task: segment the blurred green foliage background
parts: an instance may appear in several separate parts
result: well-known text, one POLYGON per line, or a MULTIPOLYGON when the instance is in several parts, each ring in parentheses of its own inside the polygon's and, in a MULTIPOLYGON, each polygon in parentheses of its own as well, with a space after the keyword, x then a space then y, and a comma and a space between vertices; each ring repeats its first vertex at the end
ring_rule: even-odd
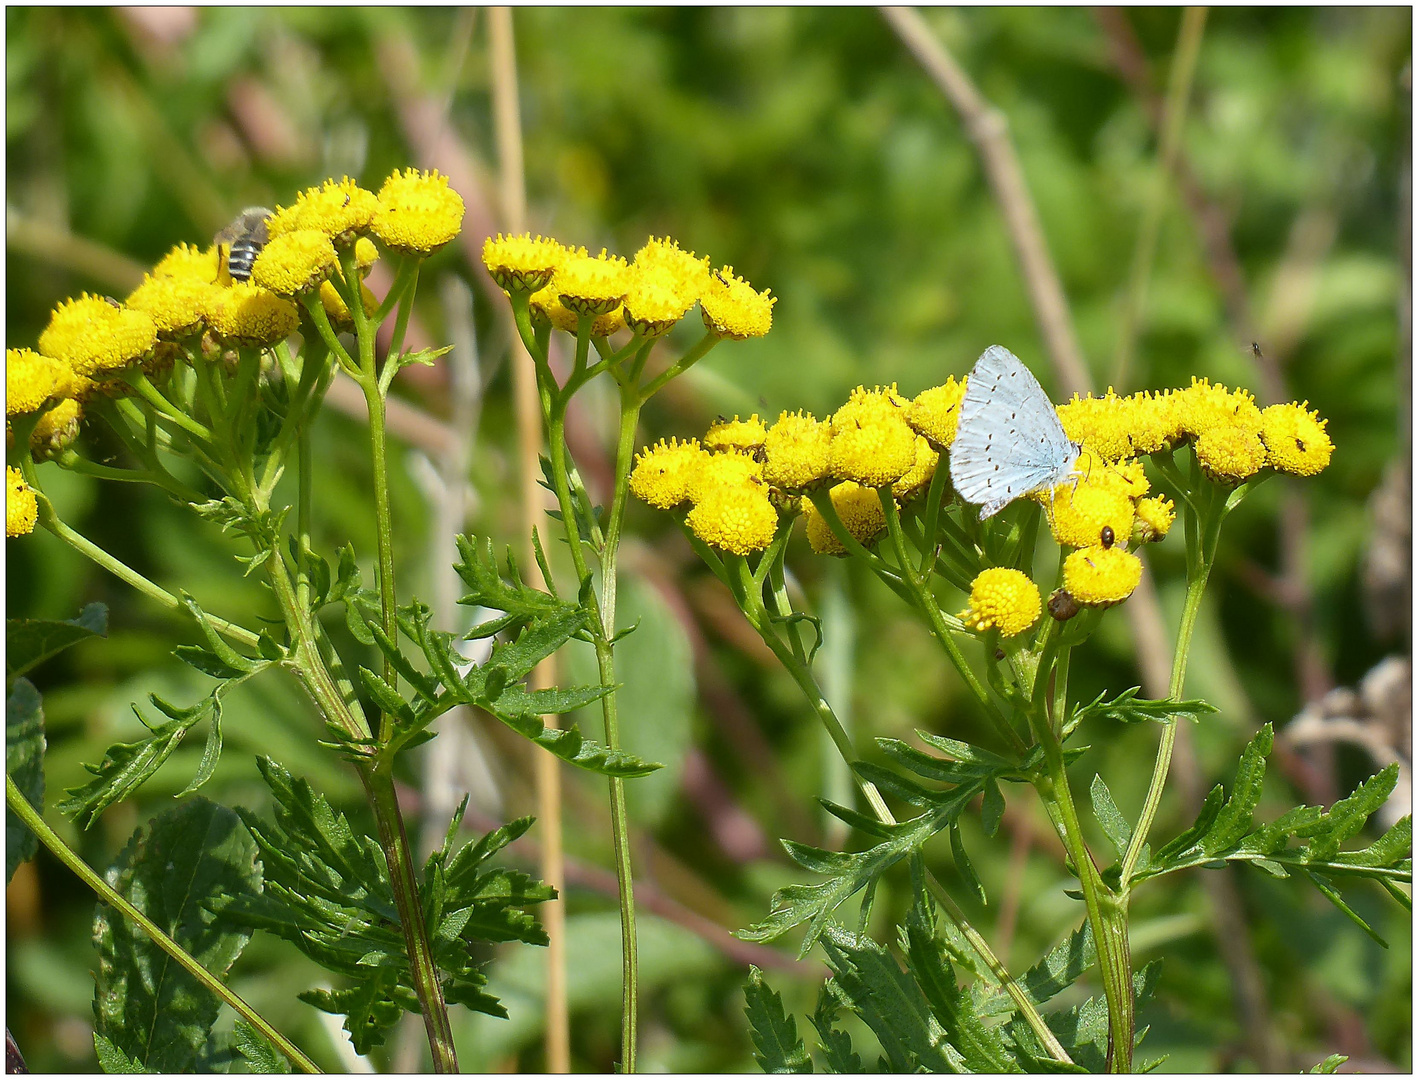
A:
MULTIPOLYGON (((649 234, 669 234, 780 297, 767 338, 723 346, 648 409, 642 440, 699 434, 717 412, 831 411, 857 383, 896 382, 907 395, 966 371, 987 344, 1005 343, 1057 390, 1001 215, 959 118, 874 10, 519 8, 515 14, 530 223, 566 242, 632 254, 649 234)), ((1327 415, 1337 451, 1327 472, 1301 485, 1267 484, 1229 521, 1194 654, 1188 690, 1222 707, 1191 733, 1201 785, 1227 779, 1241 745, 1266 720, 1280 728, 1332 686, 1354 686, 1386 655, 1408 656, 1411 9, 1222 9, 1210 12, 1180 148, 1187 185, 1170 184, 1128 389, 1185 385, 1193 374, 1260 391, 1251 341, 1280 369, 1286 393, 1327 415), (1401 511, 1375 514, 1381 486, 1401 511)), ((498 226, 486 18, 482 11, 312 8, 6 9, 7 346, 31 346, 54 304, 83 290, 125 296, 140 271, 180 241, 203 243, 244 205, 288 203, 299 189, 347 172, 369 186, 406 164, 445 169, 469 202, 468 233, 498 226)), ((631 507, 623 622, 643 621, 624 647, 626 747, 669 766, 631 789, 642 912, 643 1066, 680 1071, 752 1069, 740 987, 754 959, 799 1013, 809 1010, 824 968, 727 938, 765 913, 772 889, 797 877, 774 840, 843 843, 813 797, 842 797, 844 778, 802 702, 665 515, 631 507)), ((1134 962, 1166 957, 1144 1056, 1170 1052, 1167 1070, 1301 1069, 1338 1050, 1369 1071, 1411 1068, 1410 916, 1372 889, 1352 900, 1393 947, 1384 952, 1304 885, 1235 875, 1229 926, 1195 875, 1135 899, 1134 962), (1238 999, 1234 956, 1252 955, 1260 994, 1238 999)), ((971 9, 926 12, 931 26, 1008 121, 1097 386, 1109 384, 1138 226, 1158 176, 1158 141, 1147 102, 1164 94, 1179 10, 971 9)), ((6 543, 8 614, 67 619, 92 599, 111 606, 111 633, 38 669, 49 734, 48 805, 136 723, 128 707, 151 691, 194 700, 203 681, 169 655, 192 631, 42 534, 6 543)), ((856 567, 811 557, 804 544, 791 563, 829 635, 817 666, 860 743, 921 728, 971 737, 976 719, 924 630, 856 567)), ((44 854, 7 891, 7 1021, 34 1071, 91 1069, 92 896, 44 854)), ((231 558, 239 546, 156 495, 45 470, 43 476, 65 520, 169 589, 191 589, 206 609, 255 626, 269 604, 231 558)), ((472 532, 518 543, 505 307, 456 243, 424 273, 416 332, 443 344, 474 314, 480 423, 471 443, 472 532)), ((602 785, 566 773, 573 1066, 607 1070, 617 1044, 619 960, 602 785)), ((1012 964, 1026 967, 1081 918, 1055 841, 1027 799, 1015 791, 1000 840, 965 834, 992 905, 965 907, 1012 964)), ((317 724, 293 685, 274 675, 229 698, 226 758, 204 794, 227 804, 264 805, 253 755, 268 752, 360 815, 355 775, 314 745, 317 724)), ((404 595, 438 596, 451 552, 428 480, 445 452, 449 400, 446 365, 401 376, 397 392, 424 415, 394 456, 404 595)), ((465 1069, 540 1068, 542 953, 520 946, 488 960, 513 1019, 456 1018, 465 1069)), ((317 430, 319 546, 353 540, 367 567, 373 542, 361 421, 330 407, 317 430)), ((329 1028, 294 996, 321 978, 295 951, 257 936, 234 971, 234 985, 328 1068, 347 1068, 329 1028)), ((1341 796, 1376 766, 1362 750, 1325 745, 1280 754, 1266 789, 1270 810, 1341 796)), ((475 722, 474 805, 488 822, 532 809, 528 748, 475 722)), ((194 744, 85 836, 47 815, 100 868, 187 782, 200 749, 194 744)), ((1078 783, 1100 771, 1130 817, 1140 807, 1157 732, 1099 729, 1078 783)), ((1139 683, 1130 624, 1119 609, 1073 662, 1080 697, 1139 683)), ((572 435, 590 482, 604 489, 610 418, 587 393, 572 435)), ((1151 566, 1170 626, 1180 605, 1181 537, 1152 551, 1151 566)), ((872 927, 880 939, 904 905, 905 875, 885 882, 872 927)), ((412 767, 405 793, 410 815, 446 813, 412 767)), ((418 1066, 419 1026, 375 1064, 418 1066)), ((1177 794, 1164 801, 1160 836, 1185 823, 1177 794)), ((119 449, 94 429, 87 450, 101 461, 119 449)))

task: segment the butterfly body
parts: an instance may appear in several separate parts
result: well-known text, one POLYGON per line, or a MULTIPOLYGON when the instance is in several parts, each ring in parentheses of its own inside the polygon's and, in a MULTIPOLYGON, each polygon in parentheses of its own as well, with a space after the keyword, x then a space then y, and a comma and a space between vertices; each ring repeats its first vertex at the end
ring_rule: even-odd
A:
POLYGON ((981 506, 980 519, 993 516, 1012 501, 1037 490, 1051 488, 1069 479, 1082 447, 1066 436, 1055 408, 1030 370, 1010 351, 995 344, 982 353, 968 377, 956 438, 950 449, 950 478, 962 500, 981 506))

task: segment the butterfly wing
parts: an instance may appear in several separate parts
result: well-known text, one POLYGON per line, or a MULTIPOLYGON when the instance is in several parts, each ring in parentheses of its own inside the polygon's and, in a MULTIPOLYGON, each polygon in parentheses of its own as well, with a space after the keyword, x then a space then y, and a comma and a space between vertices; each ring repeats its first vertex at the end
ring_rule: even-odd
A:
POLYGON ((1008 350, 996 345, 984 351, 969 376, 956 438, 950 450, 950 471, 952 483, 964 501, 982 505, 981 519, 990 517, 1016 498, 1038 489, 1055 485, 1070 475, 1079 447, 1068 439, 1052 403, 1028 368, 1008 350))

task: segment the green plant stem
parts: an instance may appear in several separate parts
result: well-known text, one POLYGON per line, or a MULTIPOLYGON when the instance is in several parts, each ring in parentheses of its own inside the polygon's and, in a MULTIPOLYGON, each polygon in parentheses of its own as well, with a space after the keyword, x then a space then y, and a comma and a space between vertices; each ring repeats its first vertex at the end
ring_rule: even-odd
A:
POLYGON ((212 431, 179 409, 158 391, 145 374, 137 372, 128 380, 142 398, 150 404, 164 419, 204 442, 211 444, 213 437, 212 431))
POLYGON ((255 1010, 114 889, 79 857, 47 824, 39 813, 28 801, 7 772, 6 783, 7 805, 53 854, 105 902, 137 925, 165 952, 185 970, 255 1027, 304 1073, 318 1073, 322 1071, 303 1052, 272 1026, 255 1010))

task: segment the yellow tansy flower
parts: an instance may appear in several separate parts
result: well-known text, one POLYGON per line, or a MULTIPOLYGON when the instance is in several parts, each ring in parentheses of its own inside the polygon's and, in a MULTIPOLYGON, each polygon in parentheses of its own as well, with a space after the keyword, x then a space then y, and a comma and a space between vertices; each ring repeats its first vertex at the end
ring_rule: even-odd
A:
MULTIPOLYGON (((877 490, 849 481, 835 485, 829 493, 832 505, 848 534, 864 546, 873 544, 886 529, 885 513, 877 490)), ((819 554, 841 555, 846 553, 846 549, 810 500, 805 495, 802 500, 802 507, 806 515, 806 534, 812 549, 819 554)))
POLYGON ((868 391, 859 386, 831 419, 831 443, 829 449, 829 466, 833 476, 872 487, 893 483, 910 470, 916 462, 916 432, 905 422, 906 404, 893 386, 868 391))
POLYGON ((1118 545, 1106 548, 1099 544, 1072 552, 1065 560, 1063 571, 1064 588, 1070 596, 1080 604, 1095 607, 1108 607, 1129 597, 1140 582, 1142 570, 1141 560, 1118 545))
POLYGON ((362 236, 357 238, 354 246, 355 264, 361 270, 367 270, 379 259, 379 251, 374 242, 362 236))
POLYGON ((1172 392, 1153 393, 1144 391, 1127 397, 1130 422, 1128 437, 1133 455, 1144 455, 1172 449, 1185 438, 1180 410, 1172 392))
POLYGON ((698 502, 712 489, 719 486, 764 488, 763 475, 763 464, 748 454, 737 451, 713 454, 703 450, 698 465, 689 475, 687 482, 687 495, 691 501, 698 502))
POLYGON ((624 300, 624 310, 627 326, 647 336, 655 336, 666 332, 690 309, 698 295, 680 287, 670 270, 658 265, 642 265, 638 263, 630 267, 629 285, 624 300))
POLYGON ((929 440, 923 436, 918 435, 916 439, 916 459, 911 468, 892 484, 892 493, 898 501, 905 503, 924 493, 931 481, 939 462, 940 455, 931 445, 929 440))
POLYGON ((958 381, 951 375, 944 384, 922 391, 911 403, 906 412, 906 421, 917 433, 926 437, 937 450, 944 451, 949 449, 956 435, 960 414, 960 406, 966 390, 968 377, 958 381))
POLYGON ((237 346, 263 347, 273 345, 294 333, 299 326, 299 314, 294 304, 251 282, 244 282, 224 290, 220 303, 214 305, 208 316, 209 327, 216 335, 237 346))
POLYGON ((1133 424, 1133 410, 1131 400, 1117 396, 1111 387, 1103 398, 1080 398, 1076 393, 1068 403, 1058 406, 1057 411, 1065 432, 1069 438, 1090 448, 1107 461, 1114 462, 1131 456, 1136 452, 1129 437, 1133 424))
POLYGON ((257 258, 252 269, 251 282, 280 296, 295 296, 316 287, 338 270, 338 256, 331 240, 324 232, 313 229, 298 229, 273 237, 257 258))
POLYGON ((1236 485, 1259 472, 1267 463, 1267 450, 1258 433, 1245 427, 1216 424, 1196 438, 1194 446, 1197 459, 1204 473, 1215 482, 1225 485, 1236 485))
POLYGON ((829 475, 830 426, 801 411, 790 414, 784 410, 766 433, 763 444, 764 464, 764 479, 775 487, 789 491, 801 490, 829 475))
POLYGON ((11 416, 28 414, 39 410, 52 400, 66 396, 71 389, 71 378, 66 368, 59 362, 28 349, 6 350, 6 415, 11 416))
POLYGON ((1263 410, 1261 437, 1266 447, 1268 464, 1280 471, 1302 476, 1315 475, 1328 466, 1334 447, 1326 429, 1327 421, 1307 409, 1308 402, 1301 404, 1293 403, 1274 405, 1263 410))
POLYGON ((753 414, 746 420, 741 420, 736 413, 732 420, 720 419, 710 426, 703 439, 703 446, 712 451, 740 450, 748 452, 763 446, 766 438, 766 428, 757 414, 753 414))
POLYGON ((425 256, 437 250, 458 235, 465 210, 461 196, 449 187, 447 177, 435 172, 425 173, 411 168, 403 172, 395 172, 383 184, 378 194, 378 206, 370 225, 373 235, 386 246, 408 254, 425 256))
POLYGON ((686 311, 700 298, 710 283, 709 259, 681 249, 670 237, 656 238, 652 236, 636 254, 632 265, 635 270, 650 273, 663 284, 673 288, 686 311))
POLYGON ((735 276, 732 267, 725 267, 710 275, 700 299, 701 311, 705 325, 714 334, 739 340, 766 335, 771 328, 773 307, 777 298, 770 295, 769 289, 760 293, 745 281, 735 276))
POLYGON ((1111 527, 1115 538, 1122 539, 1131 535, 1134 517, 1133 502, 1113 487, 1081 482, 1067 483, 1055 487, 1052 499, 1045 503, 1055 541, 1065 546, 1080 548, 1098 544, 1104 527, 1111 527))
POLYGON ((1175 507, 1171 500, 1163 496, 1140 499, 1136 505, 1136 537, 1142 543, 1155 542, 1164 539, 1175 519, 1175 507))
POLYGON ((764 490, 757 486, 739 486, 717 483, 703 493, 685 518, 686 524, 696 536, 710 545, 733 554, 744 555, 763 549, 771 542, 778 524, 778 515, 764 490))
MULTIPOLYGON (((333 327, 338 330, 351 329, 354 324, 350 311, 339 291, 329 279, 321 283, 319 293, 322 304, 333 327)), ((360 286, 364 309, 367 316, 372 316, 378 309, 380 303, 371 290, 362 281, 360 286)))
POLYGON ((35 493, 26 483, 20 470, 11 466, 6 466, 7 487, 6 494, 6 507, 7 537, 14 537, 31 533, 37 520, 37 501, 35 493))
POLYGON ((183 243, 176 247, 157 263, 152 272, 153 277, 168 277, 191 278, 213 285, 217 279, 220 259, 218 248, 214 245, 204 250, 183 243))
POLYGON ((690 481, 708 455, 697 440, 691 439, 682 443, 673 438, 641 450, 629 479, 629 487, 632 494, 659 509, 668 510, 689 500, 690 481))
POLYGON ((301 193, 291 208, 278 207, 267 220, 267 229, 271 239, 296 231, 316 230, 344 248, 355 238, 355 234, 369 227, 379 207, 378 198, 371 192, 362 188, 347 176, 338 181, 330 179, 319 187, 312 187, 301 193))
MULTIPOLYGON (((557 329, 570 334, 578 334, 578 316, 563 305, 556 293, 554 283, 531 295, 529 302, 534 318, 534 325, 537 319, 544 319, 557 329)), ((594 338, 608 337, 625 326, 623 307, 618 307, 608 313, 596 316, 591 325, 590 336, 594 338)))
POLYGON ((628 265, 622 257, 609 255, 603 248, 599 255, 569 254, 557 269, 550 288, 565 308, 577 315, 597 316, 607 314, 621 306, 630 286, 630 274, 628 265))
POLYGON ((1001 635, 1008 637, 1024 632, 1037 621, 1042 609, 1041 597, 1037 587, 1030 578, 1019 570, 1008 568, 989 568, 977 575, 972 583, 968 607, 958 616, 967 626, 979 633, 997 628, 1001 635))
POLYGON ((534 238, 528 233, 512 236, 499 233, 495 238, 489 237, 485 240, 482 255, 484 264, 498 286, 510 292, 534 293, 546 287, 568 254, 566 248, 556 240, 538 235, 534 238))
POLYGON ((36 423, 31 435, 30 444, 32 453, 37 457, 47 458, 57 455, 70 446, 78 435, 82 408, 77 400, 65 399, 41 415, 36 423))
POLYGON ((69 300, 56 308, 46 329, 39 337, 39 351, 68 365, 74 372, 87 377, 116 371, 148 354, 156 342, 156 326, 147 314, 129 309, 104 298, 85 294, 79 298, 69 300))
POLYGON ((126 306, 150 315, 160 339, 171 340, 187 336, 199 330, 210 307, 220 299, 220 287, 195 275, 148 275, 127 299, 126 306))
POLYGON ((1220 384, 1213 385, 1206 379, 1193 377, 1191 387, 1174 392, 1171 396, 1177 410, 1181 428, 1186 433, 1197 438, 1218 427, 1227 426, 1259 433, 1261 425, 1260 411, 1250 393, 1240 389, 1232 391, 1220 384))

